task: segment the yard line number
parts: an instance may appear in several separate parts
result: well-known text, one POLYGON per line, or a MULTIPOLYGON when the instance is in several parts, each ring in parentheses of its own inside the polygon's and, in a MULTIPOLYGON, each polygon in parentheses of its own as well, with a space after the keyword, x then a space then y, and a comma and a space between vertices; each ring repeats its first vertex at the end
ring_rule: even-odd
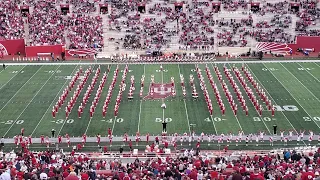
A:
POLYGON ((308 71, 312 70, 313 69, 315 68, 305 68, 301 67, 299 68, 298 69, 298 70, 303 71, 307 70, 308 71))
POLYGON ((204 119, 204 121, 209 122, 218 122, 226 120, 227 119, 223 119, 219 117, 215 117, 211 119, 212 118, 208 117, 204 119))
MULTIPOLYGON (((168 70, 166 69, 161 70, 163 71, 164 72, 168 72, 168 70)), ((162 71, 158 69, 157 68, 156 72, 160 72, 162 71)))
MULTIPOLYGON (((155 122, 160 123, 164 122, 163 121, 162 118, 157 118, 156 117, 155 122)), ((168 124, 168 122, 172 122, 172 118, 165 118, 165 120, 168 124)))
POLYGON ((51 71, 45 71, 51 74, 56 73, 61 73, 61 70, 55 70, 57 71, 53 70, 49 70, 51 71))
MULTIPOLYGON (((11 73, 15 74, 19 73, 19 71, 12 71, 11 73)), ((24 73, 24 71, 20 71, 20 73, 24 73)))
POLYGON ((287 105, 281 106, 278 105, 274 106, 277 112, 278 111, 298 111, 299 110, 296 106, 292 105, 287 105))
POLYGON ((63 119, 59 119, 54 122, 57 124, 63 124, 65 121, 67 124, 71 124, 74 123, 74 119, 66 119, 68 120, 63 119))
MULTIPOLYGON (((128 70, 128 72, 132 72, 134 70, 128 70)), ((123 70, 123 69, 119 71, 121 72, 125 71, 123 70)))
POLYGON ((275 118, 265 117, 261 118, 263 117, 253 117, 253 121, 265 121, 269 122, 273 120, 277 120, 275 118))
POLYGON ((262 71, 277 71, 279 69, 273 68, 262 68, 262 71))
POLYGON ((8 120, 5 122, 1 122, 7 125, 17 124, 20 125, 18 124, 23 124, 24 122, 24 120, 18 120, 16 121, 12 120, 8 120))
POLYGON ((100 121, 104 121, 108 123, 112 123, 117 122, 117 123, 121 123, 125 120, 122 118, 120 118, 114 119, 111 118, 107 120, 102 120, 100 121))
POLYGON ((312 121, 312 120, 316 121, 320 121, 320 117, 304 117, 302 118, 306 121, 312 121))
MULTIPOLYGON (((196 72, 196 69, 191 69, 191 72, 196 72)), ((199 71, 203 71, 200 69, 199 67, 199 71)))

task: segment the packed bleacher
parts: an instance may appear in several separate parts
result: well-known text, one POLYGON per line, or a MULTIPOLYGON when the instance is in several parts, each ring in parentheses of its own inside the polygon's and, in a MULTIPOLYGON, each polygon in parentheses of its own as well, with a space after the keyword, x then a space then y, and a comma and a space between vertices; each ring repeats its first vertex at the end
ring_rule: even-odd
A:
POLYGON ((74 15, 68 17, 67 22, 68 29, 68 33, 67 37, 68 37, 70 41, 70 45, 69 48, 72 49, 80 49, 95 48, 99 48, 103 47, 104 44, 103 39, 102 20, 100 16, 91 16, 79 14, 72 14, 74 15))
POLYGON ((94 1, 84 0, 71 0, 68 2, 74 6, 73 13, 77 13, 78 14, 82 13, 83 14, 87 14, 92 13, 96 11, 96 7, 94 1))
POLYGON ((17 11, 18 7, 16 6, 16 2, 12 1, 2 1, 0 5, 0 28, 1 26, 0 33, 0 39, 18 39, 23 38, 24 34, 24 23, 22 17, 17 11))
POLYGON ((25 148, 24 150, 19 150, 6 153, 0 152, 0 179, 4 180, 17 179, 15 180, 30 179, 64 179, 68 180, 81 179, 101 180, 114 179, 122 180, 139 179, 177 179, 185 180, 189 179, 193 180, 216 179, 234 179, 238 180, 247 179, 254 180, 273 179, 300 180, 315 179, 319 178, 320 153, 320 149, 312 148, 305 150, 298 149, 294 150, 281 150, 251 153, 247 152, 229 152, 226 148, 224 152, 207 152, 201 153, 199 150, 185 149, 177 153, 165 154, 162 148, 158 151, 158 154, 151 157, 147 157, 141 154, 132 156, 131 152, 123 152, 121 156, 115 152, 107 152, 105 148, 105 153, 100 153, 96 154, 79 152, 76 149, 69 153, 50 151, 36 152, 32 152, 25 148))
POLYGON ((29 37, 31 41, 29 42, 33 45, 50 45, 63 44, 65 43, 64 32, 65 27, 64 26, 64 21, 62 16, 60 12, 56 9, 54 1, 48 2, 50 1, 48 1, 41 0, 36 3, 34 7, 34 12, 28 17, 29 31, 29 37))
POLYGON ((254 7, 246 1, 219 0, 221 7, 218 13, 214 8, 211 1, 202 1, 190 0, 180 7, 175 7, 174 3, 168 2, 148 1, 144 2, 136 1, 108 1, 111 10, 97 10, 104 1, 76 0, 61 1, 47 0, 26 0, 24 1, 5 1, 0 6, 0 16, 1 24, 0 35, 1 39, 12 39, 23 38, 27 39, 27 45, 47 45, 64 44, 73 49, 96 48, 103 48, 107 42, 109 48, 113 46, 117 49, 132 50, 159 50, 163 49, 204 50, 213 50, 217 47, 250 47, 257 42, 276 42, 289 43, 294 42, 296 36, 315 36, 319 35, 317 22, 320 17, 320 11, 318 0, 298 1, 277 1, 267 2, 261 1, 258 7, 254 7), (30 6, 30 13, 23 18, 19 8, 20 4, 30 6), (70 4, 70 11, 66 14, 61 12, 59 4, 70 4), (238 12, 239 18, 233 14, 238 12))

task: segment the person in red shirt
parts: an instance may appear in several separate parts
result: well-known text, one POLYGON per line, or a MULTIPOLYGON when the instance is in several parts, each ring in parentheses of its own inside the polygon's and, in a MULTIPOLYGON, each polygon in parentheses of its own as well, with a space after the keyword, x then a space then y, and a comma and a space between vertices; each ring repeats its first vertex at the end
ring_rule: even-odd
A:
POLYGON ((29 135, 28 140, 29 140, 29 144, 32 144, 32 137, 33 136, 29 135))
POLYGON ((62 136, 60 134, 58 137, 58 142, 59 144, 62 143, 62 136))
POLYGON ((81 180, 88 180, 89 179, 89 175, 86 173, 81 173, 81 180))
POLYGON ((164 146, 166 148, 168 148, 169 144, 168 145, 168 141, 165 141, 164 146))
POLYGON ((79 142, 77 145, 77 150, 81 150, 82 148, 82 146, 79 142))
POLYGON ((302 174, 302 178, 300 179, 305 180, 313 180, 315 176, 314 171, 313 173, 313 168, 311 167, 309 167, 308 170, 309 171, 302 174))
POLYGON ((131 180, 130 176, 129 176, 127 172, 123 178, 123 180, 131 180))
POLYGON ((66 169, 63 173, 63 177, 65 178, 69 176, 69 174, 67 170, 66 169))
POLYGON ((40 137, 41 141, 41 145, 42 144, 46 143, 44 141, 44 135, 42 135, 40 137))
POLYGON ((23 180, 23 178, 24 172, 23 172, 20 170, 17 174, 17 179, 19 180, 23 180))
POLYGON ((259 168, 255 168, 254 171, 250 176, 250 180, 264 180, 263 174, 262 176, 260 172, 259 173, 259 168))

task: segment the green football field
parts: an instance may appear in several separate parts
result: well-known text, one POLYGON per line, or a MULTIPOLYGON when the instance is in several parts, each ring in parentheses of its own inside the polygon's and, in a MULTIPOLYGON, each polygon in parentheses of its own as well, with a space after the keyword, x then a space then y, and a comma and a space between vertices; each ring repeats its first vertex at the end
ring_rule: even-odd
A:
MULTIPOLYGON (((198 134, 202 132, 209 134, 233 133, 237 135, 240 128, 246 134, 264 131, 268 134, 273 133, 273 125, 277 125, 278 129, 298 131, 303 130, 311 130, 318 134, 320 127, 320 62, 288 62, 258 63, 243 64, 251 73, 254 79, 260 84, 274 105, 278 105, 274 118, 265 107, 260 117, 233 72, 231 74, 243 93, 249 109, 249 115, 245 116, 245 111, 239 110, 236 117, 232 111, 226 97, 214 71, 215 63, 207 64, 216 83, 227 111, 223 117, 216 101, 215 95, 205 71, 205 64, 199 64, 199 68, 202 72, 214 109, 213 116, 209 114, 194 64, 163 64, 163 71, 160 71, 160 64, 130 64, 128 74, 125 82, 127 87, 124 91, 117 118, 114 114, 115 100, 118 94, 123 71, 125 65, 119 65, 119 72, 106 117, 102 117, 102 107, 115 70, 117 65, 110 65, 110 71, 100 99, 93 117, 90 120, 89 109, 94 97, 103 74, 108 69, 108 65, 101 64, 101 73, 87 104, 81 119, 78 118, 77 110, 81 100, 94 74, 91 74, 80 95, 77 102, 67 120, 64 111, 67 102, 65 102, 56 117, 52 117, 51 111, 65 87, 67 86, 73 74, 79 69, 81 65, 61 64, 39 65, 10 65, 4 70, 0 70, 0 136, 12 137, 20 133, 21 128, 25 128, 25 134, 35 137, 51 134, 51 129, 55 129, 58 134, 63 135, 67 133, 72 136, 80 136, 85 133, 89 136, 94 136, 99 133, 105 136, 108 128, 112 128, 114 134, 119 136, 127 132, 130 136, 138 131, 142 134, 150 133, 156 135, 162 132, 162 119, 168 120, 168 133, 188 133, 193 130, 198 134), (176 97, 169 97, 165 99, 166 109, 161 109, 162 99, 146 99, 140 98, 139 91, 141 87, 140 80, 143 74, 145 76, 144 97, 150 92, 148 88, 151 81, 151 75, 154 75, 155 83, 170 83, 173 76, 175 83, 176 97), (194 76, 196 88, 199 95, 199 99, 192 99, 192 89, 189 83, 190 74, 194 76), (135 80, 135 89, 132 101, 127 100, 131 75, 135 80), (180 74, 185 78, 186 98, 183 97, 180 82, 180 74)), ((235 99, 236 104, 240 105, 232 88, 223 72, 223 63, 216 64, 235 99)), ((90 66, 95 70, 99 64, 81 64, 83 71, 90 66)), ((230 62, 224 65, 230 69, 234 66, 241 68, 242 64, 230 62)), ((67 100, 73 94, 74 88, 69 94, 67 100)))

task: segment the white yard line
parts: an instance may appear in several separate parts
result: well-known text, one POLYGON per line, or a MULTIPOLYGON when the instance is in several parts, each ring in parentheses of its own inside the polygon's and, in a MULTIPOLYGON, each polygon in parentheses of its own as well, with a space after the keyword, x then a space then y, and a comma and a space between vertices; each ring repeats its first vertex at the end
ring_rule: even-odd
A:
MULTIPOLYGON (((275 100, 267 90, 255 74, 247 64, 246 66, 250 71, 251 73, 259 83, 267 94, 268 94, 272 101, 276 104, 277 104, 275 100)), ((296 132, 297 135, 298 133, 298 132, 295 128, 291 122, 287 117, 283 111, 278 111, 281 112, 286 119, 287 121, 295 132, 296 132)), ((303 141, 305 145, 307 144, 303 141)))
MULTIPOLYGON (((0 73, 0 74, 9 68, 11 66, 6 66, 6 68, 1 70, 0 73)), ((23 68, 24 68, 24 67, 23 66, 23 68)))
MULTIPOLYGON (((87 132, 91 123, 91 122, 93 118, 90 118, 89 122, 86 129, 84 134, 87 134, 87 132)), ((111 70, 112 65, 110 68, 110 70, 107 74, 107 78, 108 78, 111 70)), ((98 79, 97 82, 100 82, 98 79)), ((103 91, 104 87, 103 87, 102 91, 103 91)), ((102 76, 103 78, 103 75, 102 76)), ((107 80, 106 81, 107 83, 107 80)), ((105 85, 106 87, 106 84, 105 85)), ((98 84, 98 86, 99 86, 99 85, 98 84)), ((98 89, 97 88, 97 90, 98 90, 98 89)), ((103 92, 101 92, 101 93, 102 93, 103 92)), ((98 102, 99 104, 99 101, 98 102)))
MULTIPOLYGON (((67 121, 67 118, 63 123, 61 127, 58 132, 57 136, 59 136, 63 128, 67 121)), ((82 91, 83 90, 88 87, 87 83, 88 83, 87 81, 83 88, 80 92, 81 95, 82 91)), ((95 63, 92 68, 92 72, 95 72, 95 69, 94 69, 96 65, 95 63)), ((89 77, 94 73, 91 73, 88 78, 89 80, 89 77)), ((78 99, 80 96, 79 94, 79 96, 78 99)), ((80 64, 79 62, 78 64, 80 64)), ((70 111, 69 113, 71 113, 70 111)), ((72 109, 71 110, 72 112, 72 109)))
MULTIPOLYGON (((115 115, 114 120, 112 128, 112 132, 111 130, 112 133, 111 133, 113 136, 113 132, 117 118, 117 115, 116 117, 115 115)), ((123 72, 120 77, 122 78, 123 72)), ((117 78, 119 78, 119 75, 121 74, 119 74, 117 78)), ((127 79, 128 75, 128 73, 126 77, 127 79)), ((128 68, 129 70, 129 65, 128 68)), ((120 92, 120 87, 119 90, 120 92)), ((123 71, 124 73, 124 70, 123 71)), ((121 72, 121 71, 120 70, 120 72, 121 72)), ((120 106, 119 107, 120 109, 120 106)))
MULTIPOLYGON (((243 130, 243 129, 241 125, 237 116, 238 115, 236 115, 233 113, 241 130, 242 132, 243 130)), ((269 132, 270 134, 270 131, 266 125, 265 123, 265 125, 269 132)), ((233 78, 237 80, 235 81, 239 81, 238 78, 233 78)), ((212 63, 211 62, 211 66, 214 68, 212 63)), ((232 68, 230 65, 229 63, 229 67, 232 68)), ((234 74, 233 70, 232 73, 233 74, 234 74)), ((240 86, 238 87, 241 87, 241 83, 240 86)), ((251 101, 250 102, 253 104, 251 101)))
MULTIPOLYGON (((317 126, 320 130, 320 127, 314 120, 306 110, 299 102, 292 94, 283 84, 274 74, 272 71, 268 71, 274 76, 275 80, 276 78, 277 80, 284 88, 285 90, 286 88, 286 90, 293 98, 302 108, 306 113, 313 121, 317 126)), ((263 65, 267 68, 264 64, 263 65)))
MULTIPOLYGON (((17 73, 8 80, 5 84, 0 87, 0 90, 6 85, 17 75, 27 66, 24 66, 23 68, 18 71, 18 73, 17 73)), ((2 70, 0 73, 3 72, 2 70)))
POLYGON ((218 132, 215 125, 214 120, 212 115, 210 115, 211 120, 213 124, 215 132, 216 132, 216 135, 218 135, 218 132))
MULTIPOLYGON (((285 71, 288 71, 301 85, 307 90, 308 90, 309 93, 316 98, 319 103, 320 101, 318 98, 318 97, 315 96, 302 82, 293 74, 281 63, 279 64, 283 65, 281 66, 287 70, 285 71)), ((320 81, 311 74, 314 78, 318 80, 318 82, 320 81)))
MULTIPOLYGON (((165 110, 164 109, 166 108, 162 108, 162 120, 165 121, 165 110)), ((164 66, 162 71, 161 69, 161 74, 162 82, 161 80, 163 86, 164 80, 164 72, 163 74, 164 66)), ((163 101, 165 101, 163 97, 162 99, 162 103, 166 103, 163 101)), ((162 64, 161 65, 162 67, 162 64)))
POLYGON ((320 67, 320 64, 319 66, 316 62, 312 62, 317 66, 320 67))
POLYGON ((113 132, 117 118, 115 115, 113 122, 114 120, 112 128, 111 133, 113 136, 113 132))
POLYGON ((42 66, 27 80, 16 92, 7 102, 0 110, 0 113, 9 103, 20 91, 28 82, 32 79, 43 66, 42 66))
MULTIPOLYGON (((138 132, 140 132, 140 125, 141 119, 141 115, 142 107, 141 109, 142 103, 142 101, 144 100, 140 99, 139 111, 139 115, 138 118, 139 116, 138 121, 138 132)), ((145 65, 144 63, 144 68, 143 75, 145 75, 145 65)))
MULTIPOLYGON (((22 111, 18 117, 16 119, 5 133, 3 136, 4 137, 6 136, 8 132, 9 132, 16 122, 21 116, 29 106, 35 98, 47 83, 50 79, 51 81, 52 76, 56 73, 52 73, 49 78, 45 81, 45 83, 41 86, 33 97, 22 111)), ((28 80, 32 79, 32 78, 43 66, 42 67, 41 66, 35 74, 34 72, 34 75, 28 80)), ((60 66, 54 71, 58 70, 61 65, 60 66)))
MULTIPOLYGON (((49 110, 53 105, 57 98, 60 94, 63 89, 68 81, 68 79, 67 79, 64 84, 63 84, 61 88, 58 92, 53 100, 49 106, 46 111, 43 115, 34 129, 31 134, 31 136, 32 136, 42 121, 45 116, 48 112, 49 110)), ((78 66, 79 65, 77 65, 70 75, 73 75, 74 72, 78 66)))
MULTIPOLYGON (((119 62, 115 63, 107 62, 96 62, 98 63, 90 62, 62 62, 64 63, 59 62, 53 63, 40 63, 42 62, 33 63, 27 62, 29 63, 6 63, 6 65, 12 65, 10 66, 17 65, 80 65, 78 64, 85 65, 93 65, 98 64, 102 65, 115 64, 123 65, 130 64, 154 64, 152 65, 159 64, 205 64, 212 63, 212 61, 192 61, 188 62, 184 61, 170 62, 138 62, 132 61, 134 62, 119 62)), ((298 60, 300 59, 294 60, 248 60, 242 61, 244 60, 232 61, 224 61, 220 60, 220 61, 214 59, 213 62, 217 64, 229 64, 227 63, 236 64, 241 64, 245 63, 247 64, 252 63, 256 64, 257 63, 279 63, 284 62, 288 63, 305 62, 320 62, 320 60, 298 60)))
MULTIPOLYGON (((311 73, 310 72, 309 70, 304 70, 308 73, 315 79, 319 82, 320 82, 320 80, 311 73)), ((299 63, 297 63, 299 66, 303 68, 303 66, 299 63)))
MULTIPOLYGON (((189 134, 190 133, 191 134, 190 120, 189 119, 188 112, 186 104, 186 100, 184 99, 183 99, 185 110, 186 115, 188 123, 189 134)), ((178 64, 179 74, 179 78, 181 74, 181 72, 180 65, 178 64)))
MULTIPOLYGON (((0 72, 0 75, 4 70, 3 68, 0 72)), ((8 68, 7 66, 6 69, 8 68)), ((24 67, 23 66, 23 68, 24 68, 24 67)))
MULTIPOLYGON (((215 125, 214 120, 212 115, 210 115, 211 120, 215 131, 216 135, 218 135, 218 132, 215 125)), ((199 78, 198 77, 197 71, 196 73, 196 77, 197 77, 199 81, 199 83, 201 83, 199 78)), ((201 88, 201 90, 203 94, 203 90, 201 88)), ((196 66, 195 64, 195 68, 196 70, 196 66)), ((211 100, 211 97, 210 98, 211 100)), ((209 112, 209 114, 210 114, 210 113, 209 112)))

